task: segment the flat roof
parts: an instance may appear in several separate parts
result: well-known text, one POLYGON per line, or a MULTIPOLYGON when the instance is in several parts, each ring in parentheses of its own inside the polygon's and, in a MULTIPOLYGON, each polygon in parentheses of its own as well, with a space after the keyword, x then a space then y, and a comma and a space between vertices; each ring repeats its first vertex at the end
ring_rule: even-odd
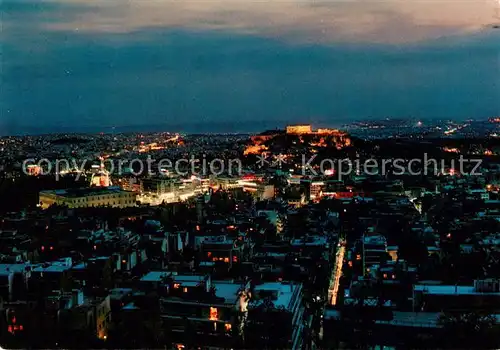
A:
MULTIPOLYGON (((272 301, 276 307, 284 307, 288 310, 291 305, 293 296, 295 291, 300 285, 298 284, 285 284, 277 282, 269 282, 256 286, 254 290, 257 295, 262 291, 273 292, 277 292, 277 299, 272 301)), ((260 300, 252 300, 251 302, 254 306, 259 304, 260 300)))
POLYGON ((300 246, 304 245, 308 246, 315 245, 325 245, 329 242, 328 241, 327 237, 323 236, 310 236, 305 239, 294 239, 291 243, 292 246, 300 246))
POLYGON ((23 264, 0 264, 0 274, 9 274, 13 272, 16 273, 20 273, 25 271, 26 266, 30 266, 27 264, 21 263, 23 264))
POLYGON ((144 276, 139 280, 146 282, 161 282, 162 277, 166 277, 170 276, 175 282, 180 283, 188 283, 201 282, 205 280, 206 275, 176 275, 175 273, 168 271, 151 271, 144 276))
POLYGON ((396 325, 404 326, 425 327, 438 327, 438 320, 440 313, 430 312, 409 312, 393 311, 393 320, 375 320, 376 323, 396 325))
POLYGON ((213 282, 213 284, 216 288, 216 296, 219 297, 224 298, 226 304, 235 304, 237 300, 237 295, 242 286, 240 283, 227 282, 223 281, 215 281, 217 282, 213 282))
POLYGON ((33 271, 36 272, 44 273, 57 272, 63 272, 71 269, 71 266, 56 264, 52 264, 50 265, 45 267, 43 266, 39 266, 34 268, 33 271))
POLYGON ((427 293, 425 294, 446 295, 471 295, 478 294, 499 295, 500 297, 500 292, 479 292, 475 290, 474 286, 465 286, 443 285, 430 285, 418 284, 414 286, 414 291, 421 291, 427 293))
POLYGON ((62 197, 71 198, 86 197, 90 196, 111 194, 128 193, 133 193, 132 191, 128 191, 124 190, 117 186, 112 186, 108 187, 99 187, 85 188, 67 189, 49 190, 41 191, 40 194, 51 194, 56 195, 62 197))

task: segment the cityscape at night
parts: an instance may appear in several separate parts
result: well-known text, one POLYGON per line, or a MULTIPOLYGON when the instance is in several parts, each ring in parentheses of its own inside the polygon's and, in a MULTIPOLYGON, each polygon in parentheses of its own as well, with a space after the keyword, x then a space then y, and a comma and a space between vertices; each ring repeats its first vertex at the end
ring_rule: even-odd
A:
POLYGON ((304 350, 341 349, 500 349, 500 2, 495 0, 447 1, 393 0, 303 1, 175 0, 2 0, 0 6, 2 16, 0 88, 0 349, 163 349, 167 350, 280 349, 304 350))

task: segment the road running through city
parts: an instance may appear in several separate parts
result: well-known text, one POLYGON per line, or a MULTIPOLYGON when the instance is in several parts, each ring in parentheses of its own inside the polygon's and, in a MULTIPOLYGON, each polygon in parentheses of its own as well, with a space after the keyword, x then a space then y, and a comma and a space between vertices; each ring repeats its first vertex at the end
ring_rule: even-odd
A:
POLYGON ((342 239, 337 246, 335 264, 332 270, 332 274, 330 282, 329 297, 330 305, 336 305, 339 287, 340 278, 342 274, 343 260, 344 259, 346 242, 342 239))

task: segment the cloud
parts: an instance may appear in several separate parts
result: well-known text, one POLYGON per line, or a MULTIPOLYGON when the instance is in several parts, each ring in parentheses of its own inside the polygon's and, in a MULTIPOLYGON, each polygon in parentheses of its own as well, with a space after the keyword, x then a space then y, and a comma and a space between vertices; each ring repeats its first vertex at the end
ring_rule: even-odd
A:
POLYGON ((257 131, 256 122, 266 121, 265 128, 281 126, 287 122, 323 121, 328 125, 356 119, 393 117, 438 118, 481 118, 498 115, 500 86, 497 73, 498 61, 498 37, 488 36, 469 38, 451 46, 447 39, 438 43, 400 46, 386 45, 295 45, 249 35, 158 30, 148 32, 149 41, 135 40, 135 34, 127 35, 128 41, 118 45, 96 42, 93 36, 73 36, 67 44, 65 32, 52 32, 47 51, 28 56, 24 51, 8 49, 4 53, 8 63, 2 71, 2 93, 0 97, 0 134, 2 122, 10 122, 8 130, 25 130, 29 126, 53 132, 62 126, 75 131, 85 127, 97 129, 107 126, 176 125, 186 127, 194 123, 213 125, 212 131, 225 131, 223 124, 233 123, 245 130, 257 131))
POLYGON ((128 33, 154 28, 168 28, 228 31, 301 42, 362 41, 390 43, 412 42, 444 36, 461 34, 479 30, 493 21, 495 1, 491 0, 338 0, 323 1, 301 0, 127 0, 46 0, 43 4, 58 5, 60 10, 40 14, 43 28, 47 30, 66 31, 77 31, 83 33, 128 33), (52 16, 54 20, 48 20, 52 16))

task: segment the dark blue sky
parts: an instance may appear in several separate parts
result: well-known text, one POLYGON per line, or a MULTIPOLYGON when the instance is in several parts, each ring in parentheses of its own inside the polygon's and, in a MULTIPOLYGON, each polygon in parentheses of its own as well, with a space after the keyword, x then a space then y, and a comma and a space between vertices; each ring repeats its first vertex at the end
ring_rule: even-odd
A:
MULTIPOLYGON (((394 117, 435 118, 485 118, 500 114, 500 36, 496 31, 480 30, 451 33, 449 27, 422 31, 422 36, 392 37, 382 40, 388 24, 381 25, 379 34, 369 28, 357 37, 355 27, 338 34, 323 36, 305 20, 290 28, 288 22, 276 23, 274 27, 259 22, 252 11, 244 12, 245 31, 232 18, 243 15, 234 12, 221 18, 198 9, 181 9, 177 23, 175 13, 155 19, 149 11, 124 13, 117 2, 116 8, 88 7, 78 0, 70 2, 71 6, 59 1, 4 0, 2 7, 3 18, 0 108, 0 134, 28 132, 104 130, 111 126, 156 126, 192 129, 204 124, 223 131, 244 131, 250 128, 280 126, 287 122, 308 121, 334 125, 356 119, 394 117), (208 23, 223 23, 222 28, 187 24, 201 16, 208 23), (138 19, 131 29, 112 16, 114 10, 121 17, 138 19)), ((323 13, 305 8, 306 18, 323 13)), ((411 33, 406 22, 401 29, 411 33)))

